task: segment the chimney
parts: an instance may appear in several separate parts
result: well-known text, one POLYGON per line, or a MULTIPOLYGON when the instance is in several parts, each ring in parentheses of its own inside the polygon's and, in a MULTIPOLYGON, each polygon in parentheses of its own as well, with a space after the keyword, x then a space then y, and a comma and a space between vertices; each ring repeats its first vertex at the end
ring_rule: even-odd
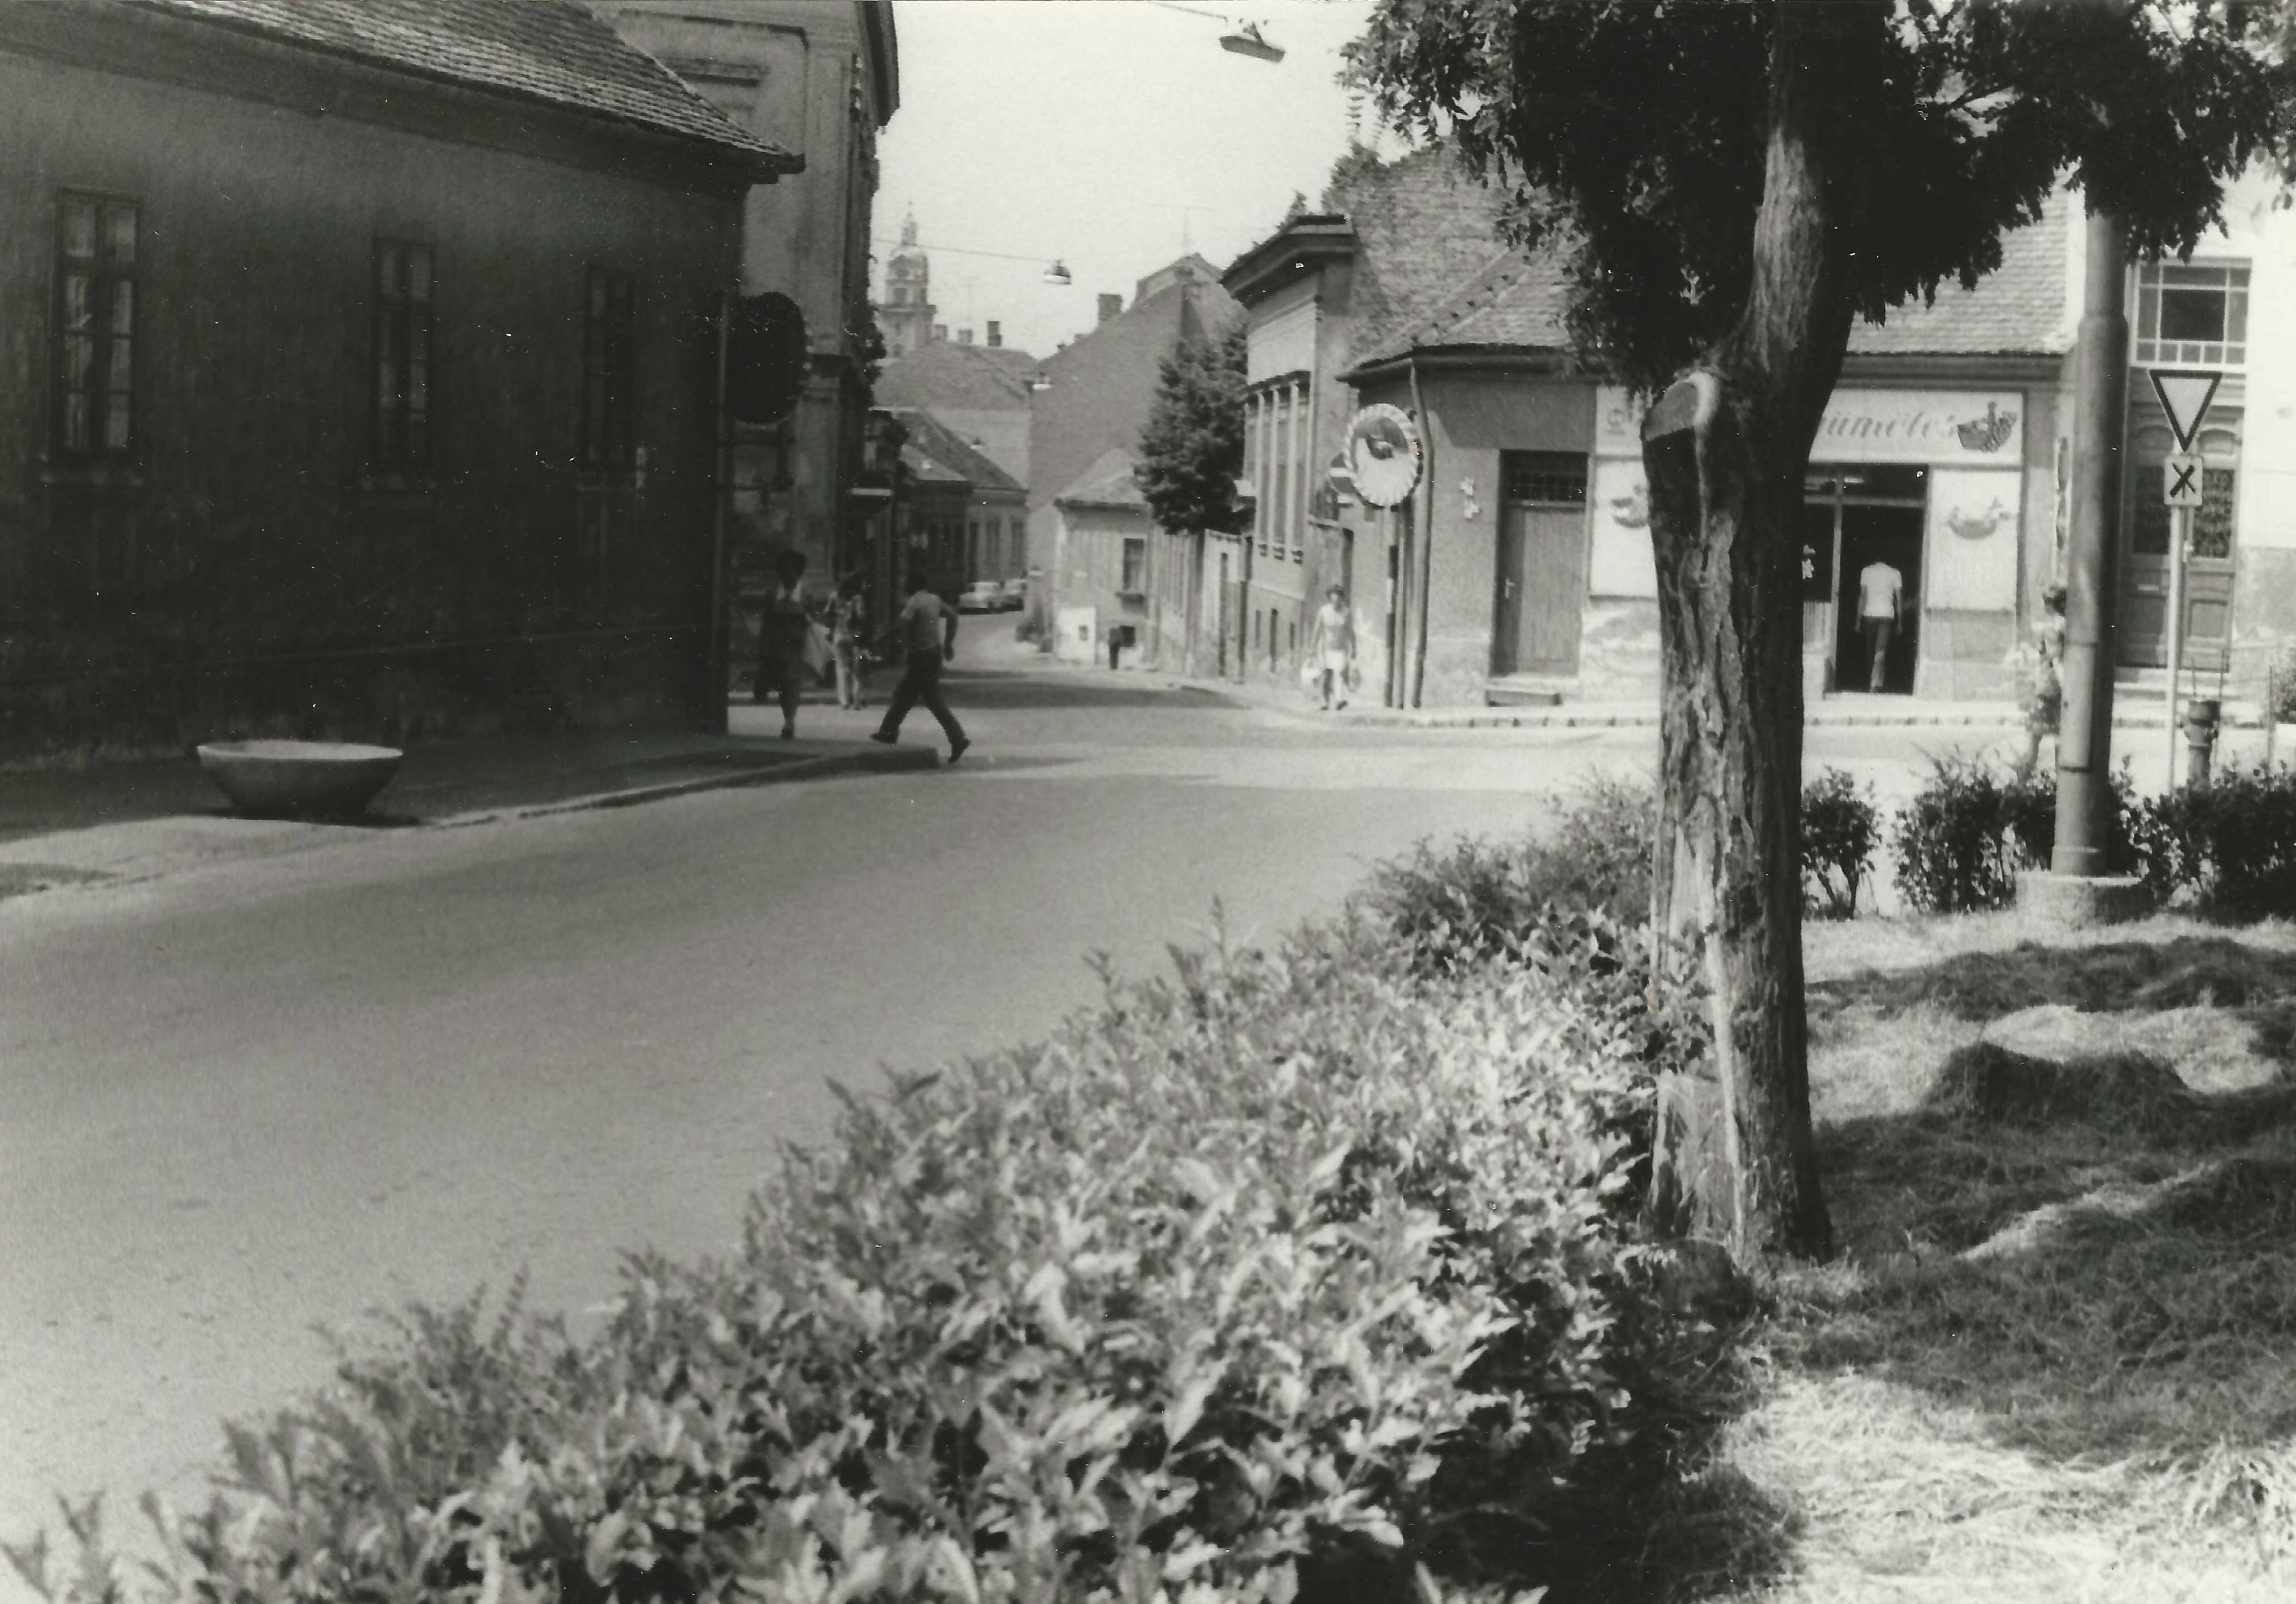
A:
POLYGON ((1124 300, 1120 293, 1102 293, 1097 296, 1098 322, 1103 324, 1120 315, 1124 308, 1124 300))
POLYGON ((986 325, 986 344, 991 348, 1002 348, 1001 324, 996 320, 988 320, 986 325))
POLYGON ((946 341, 949 336, 947 325, 935 323, 931 327, 931 339, 936 341, 946 341))
POLYGON ((963 345, 970 345, 973 343, 973 338, 974 331, 969 327, 958 329, 957 339, 959 343, 963 345))

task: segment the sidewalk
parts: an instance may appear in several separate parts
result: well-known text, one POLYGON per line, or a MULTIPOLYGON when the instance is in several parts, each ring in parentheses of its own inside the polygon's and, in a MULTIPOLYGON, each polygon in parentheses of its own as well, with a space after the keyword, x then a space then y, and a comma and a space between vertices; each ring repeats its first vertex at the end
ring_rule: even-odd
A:
MULTIPOLYGON (((780 739, 772 734, 665 731, 570 731, 441 740, 412 748, 398 773, 362 819, 334 823, 238 818, 190 756, 0 770, 0 897, 77 882, 149 877, 190 862, 276 852, 358 831, 452 827, 646 802, 706 790, 800 781, 850 773, 917 770, 939 766, 939 753, 925 744, 886 747, 857 740, 780 739)), ((779 719, 748 719, 736 710, 734 723, 767 731, 779 719)))
MULTIPOLYGON (((1569 702, 1549 706, 1472 706, 1402 709, 1357 703, 1327 713, 1295 687, 1259 679, 1244 682, 1152 670, 1119 670, 1178 690, 1213 692, 1259 708, 1315 722, 1374 728, 1433 729, 1522 729, 1658 727, 1660 712, 1655 702, 1569 702)), ((1828 696, 1805 709, 1805 727, 2022 728, 2025 716, 2020 706, 2007 701, 1937 701, 1902 695, 1846 694, 1828 696)), ((2157 700, 2115 704, 2114 729, 2161 729, 2165 716, 2157 700)), ((2260 712, 2251 703, 2226 707, 2225 722, 2227 728, 2261 729, 2260 712)), ((1109 671, 1062 665, 1075 673, 1106 675, 1109 671)))

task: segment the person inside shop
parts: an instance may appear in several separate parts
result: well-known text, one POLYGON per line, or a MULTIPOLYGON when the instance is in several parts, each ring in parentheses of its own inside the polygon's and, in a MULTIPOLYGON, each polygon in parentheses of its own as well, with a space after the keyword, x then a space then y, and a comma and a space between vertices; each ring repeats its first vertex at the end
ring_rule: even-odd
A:
POLYGON ((1869 647, 1869 693, 1881 693, 1885 687, 1889 649, 1901 622, 1904 584, 1900 572, 1878 558, 1859 572, 1859 629, 1869 647))

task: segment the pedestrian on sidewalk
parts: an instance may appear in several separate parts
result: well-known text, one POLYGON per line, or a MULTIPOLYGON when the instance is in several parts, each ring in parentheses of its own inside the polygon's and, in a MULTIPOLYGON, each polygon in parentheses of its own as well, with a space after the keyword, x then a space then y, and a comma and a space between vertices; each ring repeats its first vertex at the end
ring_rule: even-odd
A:
POLYGON ((785 548, 774 557, 777 585, 767 599, 761 620, 758 667, 753 699, 760 706, 777 696, 783 714, 782 738, 793 738, 805 676, 812 622, 801 581, 808 561, 804 553, 785 548))
POLYGON ((1859 576, 1860 609, 1859 628, 1869 646, 1869 693, 1881 693, 1884 690, 1890 646, 1901 621, 1904 584, 1902 575, 1892 566, 1878 558, 1863 568, 1859 576))
POLYGON ((861 664, 863 646, 865 609, 862 579, 857 574, 841 580, 831 606, 830 625, 840 707, 849 711, 863 707, 861 664))
POLYGON ((905 670, 890 699, 882 725, 869 738, 889 745, 898 741, 900 725, 912 707, 921 703, 935 717, 949 741, 948 763, 958 761, 971 743, 940 694, 942 664, 952 659, 958 619, 955 611, 932 590, 921 566, 911 577, 909 597, 890 632, 896 648, 904 652, 905 670))
POLYGON ((1323 709, 1331 712, 1336 694, 1338 709, 1345 709, 1355 670, 1356 640, 1344 588, 1335 584, 1327 590, 1325 601, 1316 614, 1315 637, 1311 649, 1313 656, 1320 660, 1320 688, 1323 709))
POLYGON ((2027 654, 2031 678, 2025 709, 2025 746, 2014 768, 2019 781, 2030 780, 2038 768, 2044 738, 2056 736, 2059 730, 2062 703, 2062 665, 2067 626, 2067 589, 2062 583, 2052 583, 2043 590, 2044 611, 2033 631, 2034 637, 2027 654))

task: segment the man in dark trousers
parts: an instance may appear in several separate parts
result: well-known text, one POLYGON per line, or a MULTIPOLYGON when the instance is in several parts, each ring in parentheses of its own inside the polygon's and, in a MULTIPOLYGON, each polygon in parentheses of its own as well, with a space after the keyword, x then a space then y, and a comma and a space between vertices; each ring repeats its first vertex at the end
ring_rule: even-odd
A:
POLYGON ((898 740, 900 725, 909 711, 920 703, 934 716, 949 740, 948 763, 958 761, 971 743, 939 693, 943 662, 953 659, 958 615, 931 588, 921 565, 910 577, 908 599, 890 631, 904 655, 905 670, 891 698, 882 726, 869 738, 890 745, 898 740))

